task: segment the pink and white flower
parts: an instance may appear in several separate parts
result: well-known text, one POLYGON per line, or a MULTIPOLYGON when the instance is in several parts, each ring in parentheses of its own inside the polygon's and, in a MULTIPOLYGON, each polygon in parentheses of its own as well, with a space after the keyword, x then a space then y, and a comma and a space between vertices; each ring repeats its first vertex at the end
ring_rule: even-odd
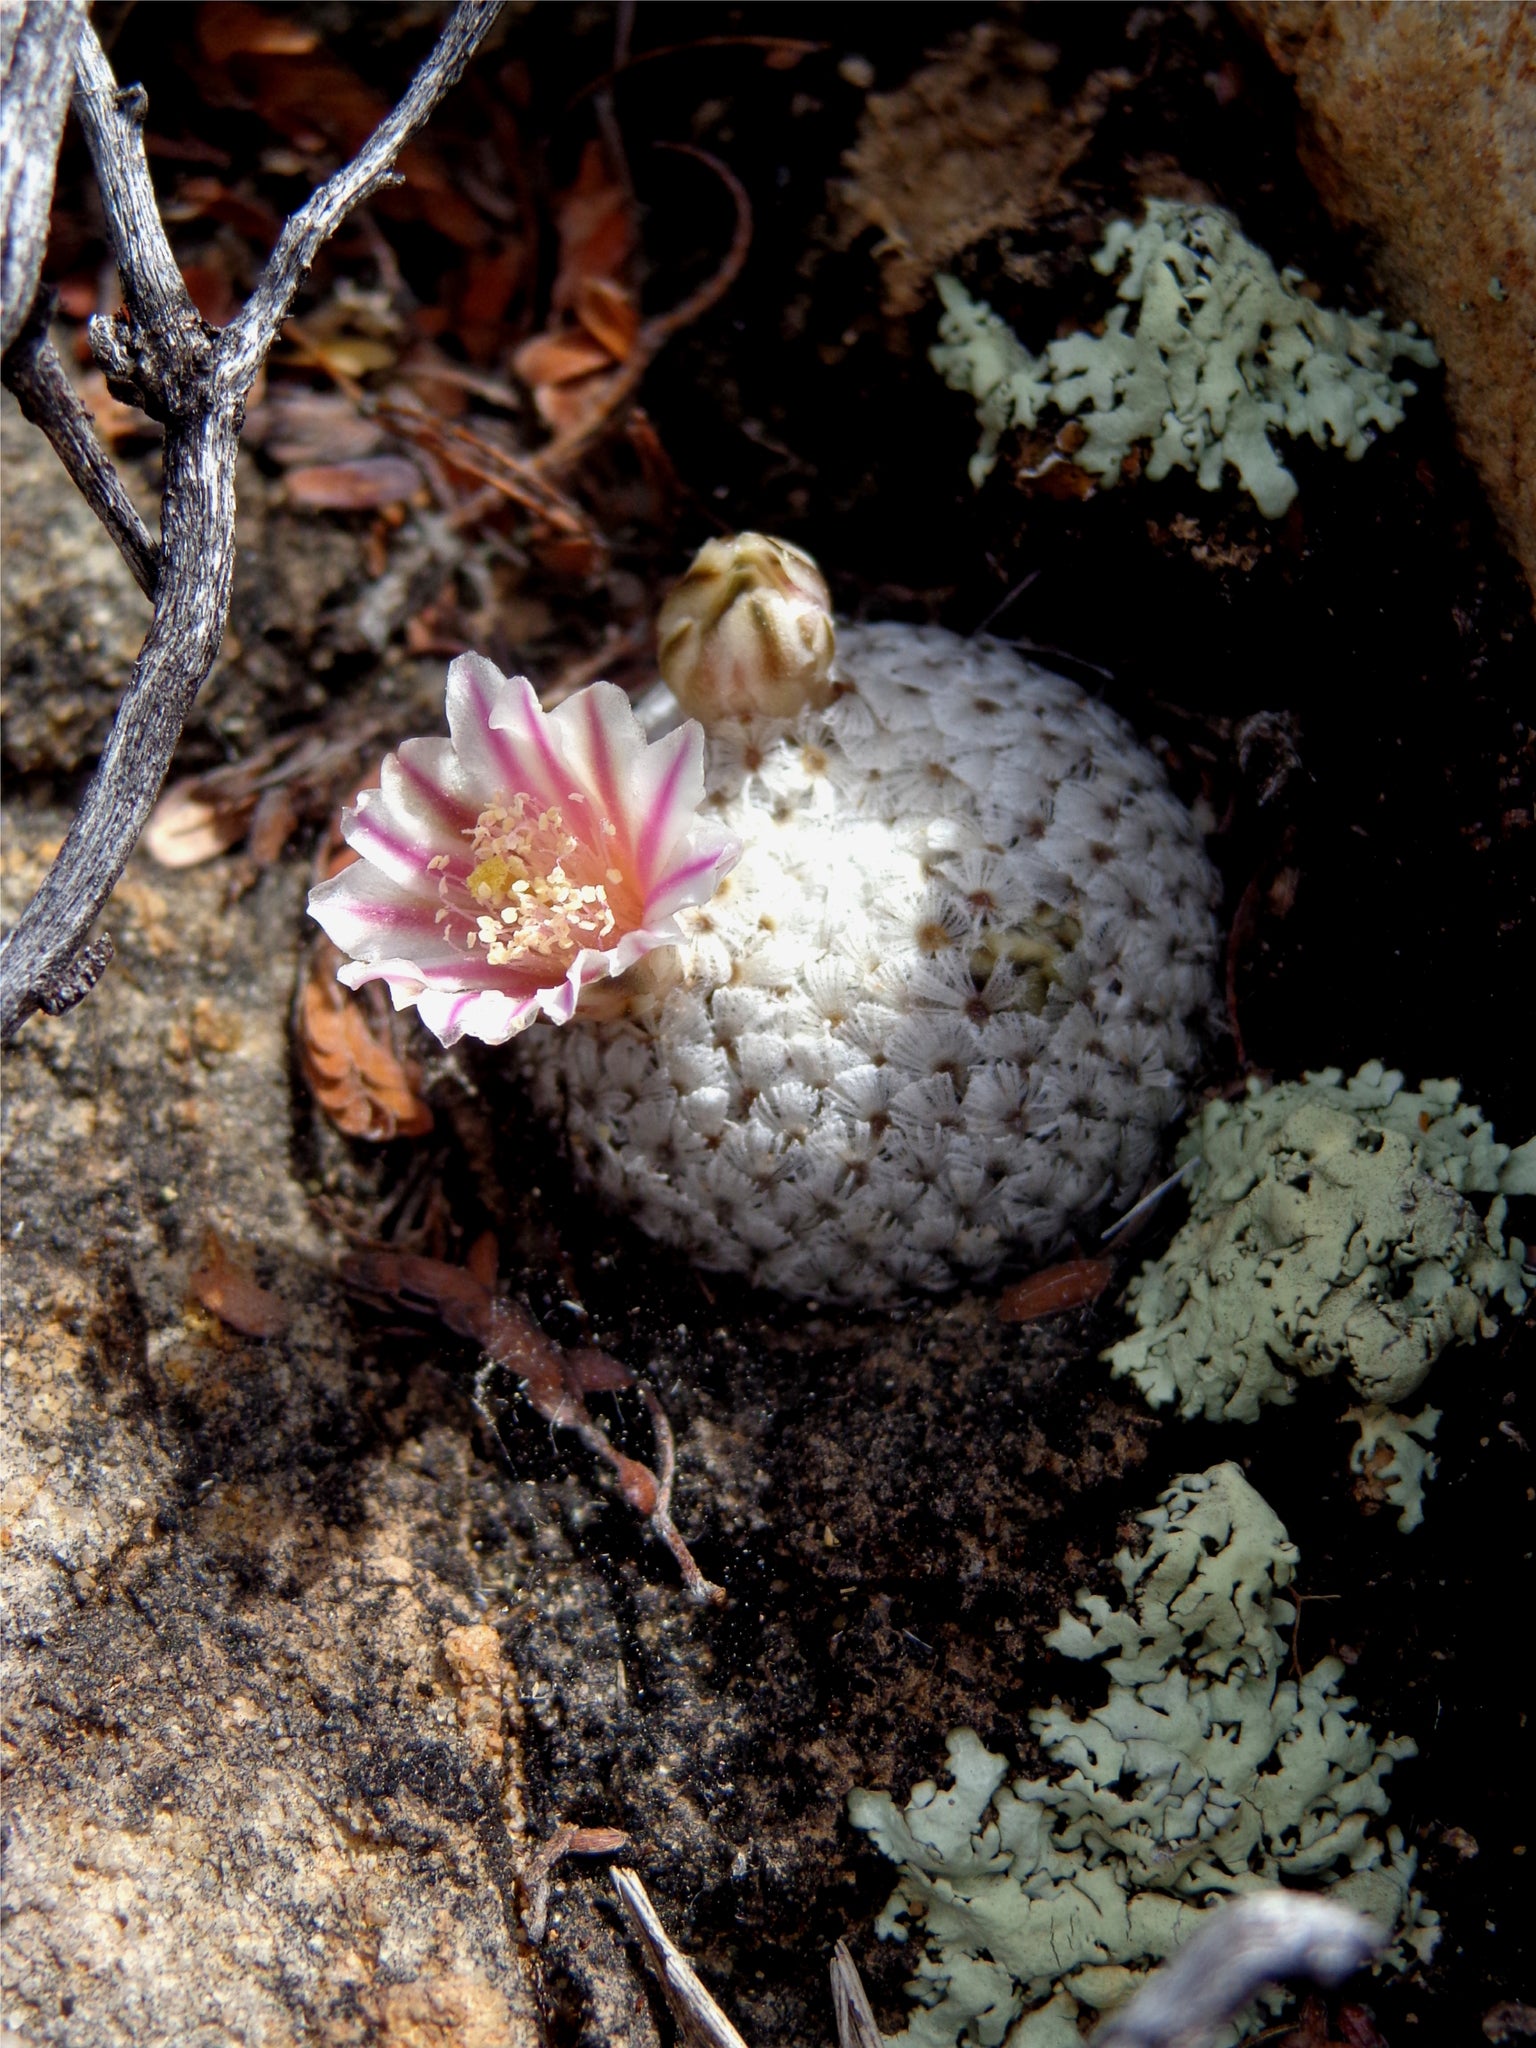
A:
POLYGON ((596 682, 546 714, 526 678, 507 679, 485 658, 468 653, 450 666, 445 702, 451 739, 410 739, 384 761, 380 788, 364 792, 342 818, 343 835, 362 858, 310 892, 309 911, 349 959, 338 977, 351 988, 382 978, 399 1010, 415 1004, 424 1024, 447 1046, 468 1035, 497 1045, 542 1017, 566 1023, 588 985, 622 975, 647 953, 679 942, 678 910, 707 901, 740 854, 739 844, 695 818, 704 790, 702 729, 692 722, 648 743, 622 690, 596 682))

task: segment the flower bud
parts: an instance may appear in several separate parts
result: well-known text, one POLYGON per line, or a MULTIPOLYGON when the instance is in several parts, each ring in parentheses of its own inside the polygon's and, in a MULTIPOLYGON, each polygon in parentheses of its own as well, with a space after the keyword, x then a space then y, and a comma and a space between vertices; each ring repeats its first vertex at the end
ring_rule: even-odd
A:
POLYGON ((708 541, 662 607, 657 621, 660 672, 685 711, 709 725, 724 718, 789 717, 808 704, 823 705, 830 699, 834 638, 829 590, 812 557, 789 543, 757 533, 708 541))

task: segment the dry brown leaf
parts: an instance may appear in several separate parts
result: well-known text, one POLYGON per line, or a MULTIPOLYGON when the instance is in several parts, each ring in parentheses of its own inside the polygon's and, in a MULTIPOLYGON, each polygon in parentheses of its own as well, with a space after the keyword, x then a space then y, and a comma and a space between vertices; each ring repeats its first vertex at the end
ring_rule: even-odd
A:
POLYGON ((266 250, 274 245, 281 231, 281 222, 271 208, 259 199, 228 187, 217 176, 195 176, 181 179, 173 198, 161 208, 167 221, 185 221, 208 218, 227 223, 266 250))
POLYGON ((1072 1260, 1043 1270, 1008 1288, 1000 1298, 996 1312, 998 1321, 1011 1323, 1032 1321, 1086 1305, 1103 1292, 1114 1276, 1116 1261, 1110 1258, 1072 1260))
POLYGON ((202 794, 201 778, 191 778, 177 782, 161 796, 144 831, 142 844, 160 866, 174 870, 199 865, 224 853, 244 836, 255 800, 223 804, 202 794))
POLYGON ((142 437, 157 437, 162 431, 158 423, 152 421, 138 408, 120 401, 108 390, 104 376, 99 369, 90 369, 79 381, 78 394, 90 415, 98 435, 112 448, 120 441, 142 437))
POLYGON ((607 350, 614 360, 623 362, 630 355, 638 335, 640 326, 639 312, 632 293, 613 279, 595 277, 582 280, 578 288, 575 303, 576 316, 582 327, 607 350))
POLYGON ((498 1245, 495 1232, 488 1230, 481 1233, 469 1247, 465 1260, 465 1269, 477 1283, 491 1293, 495 1292, 498 1274, 498 1245))
POLYGON ((198 1265, 189 1276, 189 1291, 201 1305, 238 1333, 259 1339, 281 1335, 291 1322, 292 1310, 278 1295, 260 1286, 251 1275, 245 1260, 210 1227, 206 1232, 198 1265))
POLYGON ((285 467, 301 467, 353 461, 375 454, 383 441, 383 432, 376 422, 361 415, 352 400, 344 394, 314 391, 300 385, 284 384, 273 389, 258 421, 248 422, 247 439, 256 441, 274 461, 285 467))
POLYGON ((198 10, 197 36, 200 48, 209 61, 222 64, 234 55, 251 54, 295 56, 307 54, 316 48, 320 39, 318 30, 290 17, 271 14, 248 0, 207 0, 198 10))
POLYGON ((612 410, 620 375, 618 366, 612 365, 602 372, 564 382, 544 384, 536 387, 533 394, 536 408, 543 420, 561 437, 579 434, 601 422, 612 410))
POLYGON ((562 195, 556 209, 561 252, 560 264, 551 299, 556 311, 575 308, 581 283, 592 278, 621 279, 637 247, 636 227, 629 198, 622 184, 611 173, 601 141, 593 139, 585 146, 576 182, 562 195))
POLYGON ((391 455, 379 455, 348 462, 291 469, 283 479, 290 503, 313 509, 359 511, 406 503, 423 487, 421 473, 408 458, 391 455))
POLYGON ((375 1035, 366 1006, 334 978, 341 957, 328 941, 320 941, 300 993, 297 1030, 300 1068, 323 1112, 344 1135, 376 1141, 426 1135, 434 1127, 431 1109, 416 1095, 413 1076, 385 1039, 375 1035))
POLYGON ((248 827, 246 852, 257 868, 268 868, 279 859, 298 822, 298 815, 292 790, 287 786, 281 784, 263 791, 258 799, 248 827))
POLYGON ((538 393, 543 387, 563 385, 612 367, 614 358, 607 346, 582 330, 573 328, 535 336, 519 348, 513 358, 513 367, 519 377, 538 393))
POLYGON ((509 307, 525 280, 528 253, 524 241, 513 237, 489 249, 472 253, 453 292, 453 326, 473 362, 493 363, 504 341, 509 307))

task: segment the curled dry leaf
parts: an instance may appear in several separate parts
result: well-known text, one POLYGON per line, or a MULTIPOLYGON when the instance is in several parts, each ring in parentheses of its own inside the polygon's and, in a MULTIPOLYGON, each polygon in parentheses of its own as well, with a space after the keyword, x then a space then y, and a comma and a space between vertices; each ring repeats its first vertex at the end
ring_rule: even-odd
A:
POLYGON ((254 807, 254 797, 235 802, 222 802, 203 793, 201 778, 188 778, 174 784, 160 798, 143 833, 143 845, 154 861, 163 867, 175 869, 197 866, 224 853, 244 836, 254 807))
POLYGON ((205 1234, 199 1264, 189 1276, 189 1291, 198 1302, 234 1330, 249 1337, 268 1338, 282 1334, 291 1322, 292 1309, 276 1294, 258 1285, 242 1257, 210 1227, 205 1234))
POLYGON ((377 453, 384 437, 377 422, 361 414, 351 397, 338 392, 318 392, 299 385, 279 385, 272 389, 256 420, 248 422, 247 435, 284 469, 353 461, 377 453))
POLYGON ((632 293, 614 279, 594 277, 583 280, 577 291, 574 310, 581 325, 617 362, 625 361, 634 348, 640 329, 639 311, 632 293))
POLYGON ((1000 1298, 996 1312, 999 1322, 1018 1323, 1037 1320, 1088 1304, 1105 1291, 1114 1276, 1116 1262, 1109 1258, 1072 1260, 1046 1269, 1008 1288, 1000 1298))
POLYGON ((613 1828, 581 1828, 561 1824, 548 1839, 523 1857, 518 1873, 524 1897, 523 1924, 526 1937, 535 1947, 541 1943, 547 1930, 550 1899, 549 1874, 556 1863, 569 1854, 590 1856, 614 1853, 630 1844, 626 1832, 613 1828))
POLYGON ((564 329, 536 335, 517 350, 513 358, 515 373, 538 394, 543 387, 567 384, 612 366, 613 355, 602 341, 579 329, 564 329))
POLYGON ((222 5, 202 5, 198 11, 197 36, 203 54, 211 62, 222 63, 239 54, 304 56, 318 47, 320 38, 318 30, 289 16, 271 14, 248 0, 222 0, 222 5))
POLYGON ((286 495, 292 504, 313 509, 356 511, 407 503, 422 486, 422 476, 415 464, 405 457, 383 454, 345 462, 290 469, 285 478, 286 495))
POLYGON ((582 284, 591 279, 615 280, 621 276, 635 252, 638 237, 631 203, 623 186, 610 169, 602 142, 594 137, 584 148, 576 182, 559 199, 557 218, 560 249, 559 267, 551 299, 556 310, 575 309, 582 284))
POLYGON ((412 1072, 396 1055, 386 1036, 375 1032, 366 1003, 335 980, 340 956, 327 940, 318 943, 300 992, 297 1014, 298 1047, 301 1070, 323 1112, 343 1135, 381 1142, 394 1138, 424 1136, 434 1127, 431 1110, 417 1095, 412 1072))

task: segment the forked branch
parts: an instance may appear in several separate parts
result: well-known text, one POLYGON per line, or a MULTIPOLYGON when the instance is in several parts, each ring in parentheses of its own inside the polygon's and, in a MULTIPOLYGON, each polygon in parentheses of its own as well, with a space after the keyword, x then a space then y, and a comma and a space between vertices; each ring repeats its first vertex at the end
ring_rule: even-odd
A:
POLYGON ((187 716, 218 651, 227 618, 234 561, 234 466, 247 395, 319 249, 351 209, 394 178, 393 160, 465 70, 500 10, 501 0, 462 0, 404 98, 354 160, 328 180, 289 221, 243 312, 224 330, 209 329, 191 302, 161 222, 142 142, 145 93, 136 85, 120 90, 95 32, 87 24, 74 49, 55 31, 51 61, 76 68, 74 103, 92 156, 123 291, 123 311, 91 322, 90 343, 115 395, 136 403, 165 426, 163 497, 159 549, 137 519, 105 453, 71 410, 44 335, 23 330, 5 364, 6 383, 21 392, 145 588, 153 588, 154 616, 119 707, 111 736, 62 848, 37 895, 0 947, 0 1039, 9 1040, 34 1010, 56 1012, 85 995, 110 956, 109 946, 85 944, 153 808, 187 716))

